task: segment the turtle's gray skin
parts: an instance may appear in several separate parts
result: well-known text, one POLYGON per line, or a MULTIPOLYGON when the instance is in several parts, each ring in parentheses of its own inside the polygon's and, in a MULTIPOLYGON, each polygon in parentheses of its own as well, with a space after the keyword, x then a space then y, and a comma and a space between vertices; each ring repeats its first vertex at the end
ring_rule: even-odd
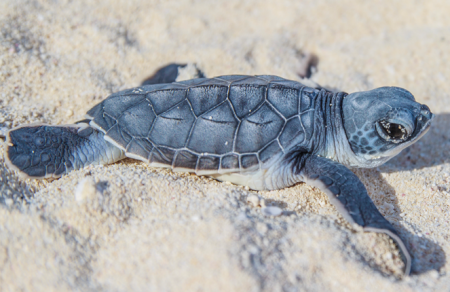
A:
POLYGON ((208 79, 202 78, 167 84, 148 85, 115 93, 88 111, 86 120, 73 125, 53 126, 39 124, 22 126, 8 131, 6 143, 6 160, 8 165, 25 176, 34 178, 57 177, 74 169, 79 169, 91 164, 108 164, 128 157, 148 162, 150 166, 171 168, 175 171, 192 172, 247 186, 255 190, 273 190, 288 187, 300 182, 305 182, 324 191, 338 210, 349 222, 358 224, 368 231, 386 233, 396 241, 405 258, 405 273, 409 275, 411 262, 408 251, 395 229, 380 213, 368 195, 363 183, 346 167, 374 167, 379 166, 422 137, 429 128, 433 115, 427 106, 417 103, 408 91, 395 87, 386 87, 350 94, 306 87, 300 83, 273 76, 248 76, 232 75, 208 79))

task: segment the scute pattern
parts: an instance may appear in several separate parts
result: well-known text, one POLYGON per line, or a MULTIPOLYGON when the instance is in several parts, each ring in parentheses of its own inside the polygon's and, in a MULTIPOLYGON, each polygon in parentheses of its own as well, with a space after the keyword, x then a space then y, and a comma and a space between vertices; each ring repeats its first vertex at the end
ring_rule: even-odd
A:
POLYGON ((208 114, 198 118, 189 141, 188 148, 200 153, 204 153, 206 152, 218 154, 223 154, 231 152, 233 149, 233 138, 239 121, 234 117, 233 112, 228 102, 222 103, 222 105, 211 111, 208 114), (214 139, 204 139, 211 134, 209 133, 220 133, 222 134, 214 139))
POLYGON ((137 105, 130 108, 123 112, 123 113, 118 120, 118 124, 127 129, 127 131, 131 136, 136 137, 146 137, 150 130, 152 124, 156 116, 147 101, 143 101, 137 105), (145 120, 145 123, 141 122, 145 120))
POLYGON ((286 118, 290 118, 298 113, 299 95, 299 90, 294 88, 281 85, 275 83, 270 85, 270 88, 268 92, 268 99, 275 108, 286 118))
POLYGON ((159 147, 154 147, 151 153, 149 160, 152 163, 158 163, 168 165, 172 165, 173 158, 175 154, 175 151, 166 147, 161 146, 159 147))
POLYGON ((229 87, 223 86, 217 86, 211 85, 209 86, 204 86, 194 87, 189 89, 187 98, 188 98, 193 110, 195 115, 198 116, 202 114, 208 110, 222 102, 226 99, 226 95, 229 87))
POLYGON ((240 169, 239 168, 239 155, 235 154, 231 154, 222 157, 221 166, 221 168, 222 172, 226 172, 230 170, 240 169))
POLYGON ((158 115, 166 111, 178 103, 184 100, 186 96, 186 89, 176 90, 169 90, 160 90, 152 92, 147 95, 148 103, 152 105, 154 111, 158 115))
POLYGON ((109 98, 104 101, 104 106, 105 112, 109 114, 112 118, 117 118, 121 116, 123 112, 130 108, 139 103, 143 100, 144 96, 138 95, 133 94, 131 95, 117 95, 113 97, 109 98))
POLYGON ((241 158, 241 165, 243 169, 247 169, 252 167, 258 164, 258 158, 256 154, 250 154, 246 155, 242 155, 241 158))
POLYGON ((109 140, 126 151, 129 156, 143 160, 156 165, 162 165, 183 171, 190 170, 200 174, 224 173, 256 169, 274 157, 285 152, 295 144, 307 142, 313 133, 314 121, 314 98, 319 90, 306 87, 300 83, 269 75, 257 76, 231 75, 209 79, 203 78, 167 84, 148 85, 115 94, 90 110, 87 114, 94 119, 91 123, 104 132, 109 140))
POLYGON ((314 116, 315 112, 311 110, 305 112, 300 115, 301 122, 304 128, 305 133, 307 141, 308 140, 312 138, 313 132, 314 116))
POLYGON ((206 174, 214 172, 218 172, 219 167, 220 163, 220 157, 212 156, 200 156, 197 166, 196 172, 200 174, 206 174))
POLYGON ((273 156, 282 151, 282 149, 280 146, 278 141, 276 140, 275 140, 272 142, 265 148, 260 152, 259 157, 262 163, 266 162, 272 158, 273 156))
POLYGON ((189 135, 189 132, 195 120, 195 118, 187 101, 183 101, 183 102, 165 113, 157 117, 153 128, 149 136, 150 140, 154 142, 155 144, 169 147, 180 148, 184 146, 189 135), (170 128, 170 134, 168 131, 170 128))
POLYGON ((262 85, 255 85, 242 83, 237 85, 232 84, 230 88, 229 98, 232 104, 236 114, 239 119, 240 119, 249 114, 258 107, 257 106, 263 102, 265 97, 266 91, 266 86, 262 85))
POLYGON ((174 162, 173 165, 174 170, 181 169, 195 169, 197 164, 198 159, 197 155, 189 151, 183 150, 179 150, 181 151, 178 151, 174 162))
POLYGON ((313 100, 315 99, 319 92, 319 90, 309 88, 305 87, 302 91, 302 96, 301 101, 300 112, 302 113, 310 109, 311 109, 313 100))
POLYGON ((281 144, 283 148, 286 148, 291 144, 292 140, 296 140, 296 142, 302 142, 302 139, 303 141, 305 135, 300 121, 297 116, 287 122, 279 139, 281 144))
POLYGON ((106 133, 107 136, 120 146, 124 148, 125 148, 132 139, 132 138, 127 132, 122 130, 119 124, 115 124, 114 126, 109 129, 106 133))
POLYGON ((147 139, 143 139, 135 138, 128 144, 126 151, 133 154, 133 155, 137 155, 139 157, 144 160, 147 160, 150 154, 153 149, 153 145, 147 139))
POLYGON ((246 118, 242 120, 236 139, 236 151, 240 153, 252 152, 256 152, 273 140, 278 136, 285 120, 278 115, 265 103, 263 106, 246 118))

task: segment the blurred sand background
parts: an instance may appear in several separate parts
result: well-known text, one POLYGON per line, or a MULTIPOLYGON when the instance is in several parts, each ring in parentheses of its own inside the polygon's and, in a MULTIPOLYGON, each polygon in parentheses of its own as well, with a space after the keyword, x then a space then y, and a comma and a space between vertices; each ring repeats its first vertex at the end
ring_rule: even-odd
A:
POLYGON ((427 104, 437 116, 429 133, 420 141, 379 169, 356 170, 379 209, 394 225, 405 239, 414 259, 412 276, 402 278, 398 251, 387 236, 356 231, 341 218, 322 192, 303 184, 279 191, 259 192, 197 176, 155 169, 130 159, 111 165, 80 170, 53 181, 22 180, 0 163, 0 291, 419 291, 448 291, 450 286, 449 242, 450 164, 450 66, 450 1, 440 0, 335 1, 331 0, 159 1, 84 1, 2 0, 0 6, 0 126, 2 132, 24 123, 41 122, 54 124, 69 123, 82 119, 86 111, 113 92, 138 85, 158 68, 170 62, 195 63, 208 76, 231 74, 272 74, 299 81, 309 55, 314 54, 319 61, 310 79, 327 88, 349 92, 390 85, 403 87, 411 91, 419 102, 427 104), (282 217, 265 217, 259 207, 247 201, 253 195, 284 210, 282 217))

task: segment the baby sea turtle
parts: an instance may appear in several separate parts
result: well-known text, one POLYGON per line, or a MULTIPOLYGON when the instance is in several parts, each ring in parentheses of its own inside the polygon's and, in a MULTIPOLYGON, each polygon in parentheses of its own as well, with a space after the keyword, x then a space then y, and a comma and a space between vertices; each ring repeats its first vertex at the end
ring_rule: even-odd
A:
MULTIPOLYGON (((368 91, 349 94, 343 92, 335 93, 322 89, 310 88, 298 82, 274 76, 254 76, 232 75, 213 78, 200 78, 179 82, 151 84, 114 93, 87 112, 87 119, 71 125, 50 126, 42 124, 24 125, 10 130, 6 136, 6 161, 8 166, 26 176, 35 178, 58 177, 74 169, 79 169, 91 164, 109 164, 128 157, 144 161, 152 166, 170 168, 175 171, 192 172, 247 186, 255 190, 273 190, 285 188, 300 182, 305 182, 322 190, 346 220, 361 226, 367 231, 385 233, 396 241, 405 258, 405 273, 410 274, 411 260, 407 248, 392 225, 382 216, 368 195, 365 186, 347 167, 378 167, 423 136, 429 128, 433 115, 427 106, 415 102, 413 95, 406 90, 396 87, 383 87, 368 91)), ((160 77, 174 68, 169 66, 159 72, 153 80, 174 81, 177 74, 160 77)))

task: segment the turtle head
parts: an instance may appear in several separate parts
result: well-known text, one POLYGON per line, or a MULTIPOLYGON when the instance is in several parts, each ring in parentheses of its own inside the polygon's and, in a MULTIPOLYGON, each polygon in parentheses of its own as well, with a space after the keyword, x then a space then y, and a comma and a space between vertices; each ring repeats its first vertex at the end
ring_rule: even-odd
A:
POLYGON ((426 133, 434 116, 427 106, 416 102, 413 95, 404 89, 396 87, 382 87, 373 90, 353 93, 346 96, 343 102, 343 115, 345 132, 351 148, 358 161, 359 167, 375 167, 382 164, 399 153, 402 150, 414 143, 426 133))

